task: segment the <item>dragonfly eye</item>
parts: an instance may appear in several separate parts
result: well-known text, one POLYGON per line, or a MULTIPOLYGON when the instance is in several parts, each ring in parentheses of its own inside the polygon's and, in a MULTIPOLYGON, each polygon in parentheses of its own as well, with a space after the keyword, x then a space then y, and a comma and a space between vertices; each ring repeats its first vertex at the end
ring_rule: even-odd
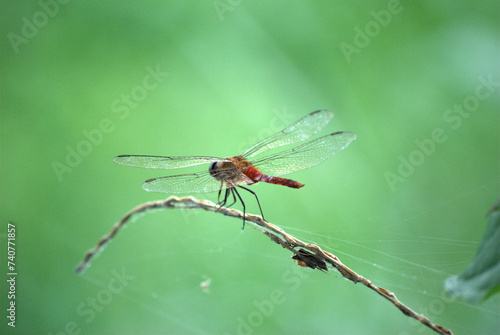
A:
POLYGON ((211 176, 216 177, 214 176, 218 175, 218 171, 217 162, 213 162, 213 164, 212 162, 209 168, 209 172, 211 176))

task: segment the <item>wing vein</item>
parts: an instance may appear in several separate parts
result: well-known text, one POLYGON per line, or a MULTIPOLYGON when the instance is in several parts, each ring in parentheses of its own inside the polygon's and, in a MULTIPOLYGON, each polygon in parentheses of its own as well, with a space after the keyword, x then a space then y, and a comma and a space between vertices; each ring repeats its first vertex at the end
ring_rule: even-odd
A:
POLYGON ((265 139, 254 145, 241 155, 245 157, 253 157, 265 151, 308 139, 310 137, 325 127, 334 115, 332 112, 325 110, 317 110, 305 116, 281 131, 265 139))

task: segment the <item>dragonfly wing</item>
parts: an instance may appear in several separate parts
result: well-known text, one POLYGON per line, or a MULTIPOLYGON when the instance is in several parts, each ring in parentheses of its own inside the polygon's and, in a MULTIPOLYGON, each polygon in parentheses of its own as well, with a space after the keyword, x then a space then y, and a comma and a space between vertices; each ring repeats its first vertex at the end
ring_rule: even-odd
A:
POLYGON ((280 176, 306 169, 317 165, 347 147, 350 143, 356 139, 356 135, 351 132, 336 132, 305 143, 292 149, 269 156, 254 162, 254 165, 264 173, 275 176, 280 176))
POLYGON ((215 161, 225 160, 215 157, 189 156, 168 157, 164 156, 133 155, 121 155, 113 158, 113 161, 118 164, 134 167, 153 169, 175 169, 211 163, 215 161))
POLYGON ((218 191, 222 186, 221 182, 212 177, 208 171, 198 173, 179 175, 156 178, 150 179, 144 182, 143 189, 149 192, 169 193, 178 194, 203 193, 218 191))
POLYGON ((283 130, 267 138, 256 144, 242 154, 245 157, 253 157, 265 151, 286 145, 298 142, 307 139, 317 132, 324 128, 334 115, 332 112, 325 110, 318 110, 307 115, 283 130))

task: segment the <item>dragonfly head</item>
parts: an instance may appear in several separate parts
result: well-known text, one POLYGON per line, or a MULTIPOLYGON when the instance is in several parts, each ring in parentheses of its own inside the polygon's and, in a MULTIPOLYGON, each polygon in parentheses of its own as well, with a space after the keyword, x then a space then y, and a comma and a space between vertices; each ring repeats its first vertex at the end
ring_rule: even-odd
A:
POLYGON ((221 162, 214 161, 214 162, 210 164, 209 169, 209 171, 210 175, 214 177, 215 179, 217 175, 217 171, 218 169, 217 164, 221 162))
POLYGON ((217 180, 224 180, 229 176, 227 176, 230 169, 234 168, 231 162, 223 161, 215 161, 209 165, 209 172, 211 176, 215 178, 217 180))

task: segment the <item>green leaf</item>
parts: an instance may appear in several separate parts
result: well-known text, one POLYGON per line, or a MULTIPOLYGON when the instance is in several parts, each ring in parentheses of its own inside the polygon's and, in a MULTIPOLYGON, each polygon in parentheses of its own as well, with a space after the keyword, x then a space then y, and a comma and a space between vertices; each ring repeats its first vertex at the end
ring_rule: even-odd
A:
POLYGON ((445 282, 445 289, 453 296, 462 298, 475 303, 487 298, 492 295, 500 292, 500 199, 489 212, 488 225, 482 240, 473 259, 466 269, 461 274, 448 277, 445 282))

